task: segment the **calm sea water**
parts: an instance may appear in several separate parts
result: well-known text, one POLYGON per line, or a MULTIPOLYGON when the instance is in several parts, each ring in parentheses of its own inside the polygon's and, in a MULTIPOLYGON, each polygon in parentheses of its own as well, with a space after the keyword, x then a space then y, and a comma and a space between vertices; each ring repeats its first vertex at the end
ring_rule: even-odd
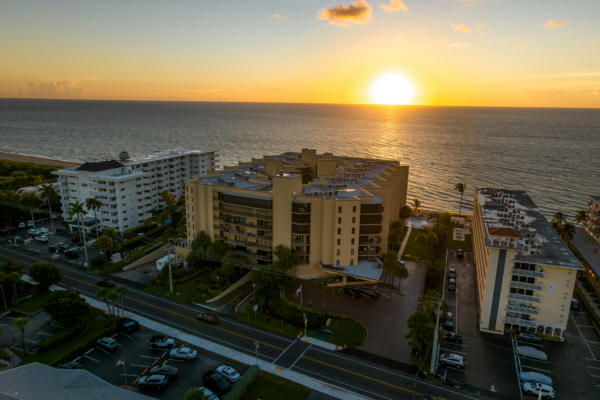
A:
POLYGON ((309 147, 344 155, 387 158, 395 159, 410 166, 409 196, 419 198, 425 207, 457 210, 459 195, 452 190, 455 182, 467 183, 466 208, 471 209, 473 188, 487 186, 526 189, 541 209, 548 214, 561 210, 570 214, 586 206, 588 194, 600 193, 600 110, 433 107, 391 107, 299 104, 135 102, 87 101, 0 100, 0 150, 80 161, 115 158, 120 151, 126 150, 135 155, 176 146, 220 149, 221 166, 260 156, 309 147))

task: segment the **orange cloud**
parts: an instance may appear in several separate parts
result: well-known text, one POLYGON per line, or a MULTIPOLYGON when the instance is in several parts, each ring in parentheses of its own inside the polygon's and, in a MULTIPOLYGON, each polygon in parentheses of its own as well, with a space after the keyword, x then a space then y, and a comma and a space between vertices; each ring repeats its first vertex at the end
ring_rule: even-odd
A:
POLYGON ((598 44, 598 40, 590 40, 590 44, 594 45, 598 44))
POLYGON ((450 24, 450 25, 454 31, 466 33, 470 33, 472 32, 471 28, 470 28, 465 25, 461 23, 462 24, 450 24))
POLYGON ((565 20, 553 20, 551 19, 547 21, 545 25, 547 29, 552 29, 561 27, 567 24, 569 22, 565 20))
POLYGON ((344 27, 349 26, 350 23, 359 24, 366 24, 370 22, 372 11, 371 6, 364 0, 355 0, 352 4, 344 5, 321 10, 321 12, 318 16, 318 19, 325 20, 329 20, 330 24, 344 27))
POLYGON ((390 4, 380 4, 381 7, 384 11, 389 12, 403 11, 405 12, 409 10, 403 1, 404 0, 390 0, 390 4))
POLYGON ((526 40, 524 40, 522 41, 516 45, 508 46, 509 49, 514 50, 520 50, 527 49, 528 47, 528 41, 526 40))
POLYGON ((271 18, 286 20, 286 21, 290 19, 288 18, 290 17, 284 16, 276 13, 272 15, 271 18))

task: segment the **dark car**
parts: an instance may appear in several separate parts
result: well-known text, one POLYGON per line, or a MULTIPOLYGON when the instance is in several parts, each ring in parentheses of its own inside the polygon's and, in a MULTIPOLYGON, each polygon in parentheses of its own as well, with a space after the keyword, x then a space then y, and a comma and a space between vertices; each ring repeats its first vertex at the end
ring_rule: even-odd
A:
POLYGON ((520 332, 517 337, 517 339, 524 341, 526 341, 532 343, 540 343, 542 342, 542 338, 538 335, 534 333, 528 332, 520 332))
POLYGON ((459 335, 453 332, 446 332, 445 337, 446 341, 450 343, 458 344, 462 343, 462 336, 459 335))
POLYGON ((580 308, 579 303, 577 299, 572 299, 571 302, 571 307, 570 305, 571 310, 576 311, 578 311, 580 308))
POLYGON ((448 284, 448 291, 451 292, 456 292, 456 280, 454 278, 450 278, 448 284))
POLYGON ((376 298, 380 296, 380 292, 375 289, 371 288, 361 288, 359 290, 362 295, 369 298, 376 298))
POLYGON ((109 279, 103 279, 103 280, 96 282, 97 286, 110 288, 115 286, 115 282, 109 279))
POLYGON ((360 292, 357 290, 353 288, 348 287, 344 287, 340 289, 341 292, 353 298, 360 296, 360 292))
POLYGON ((197 319, 201 321, 209 323, 214 324, 218 322, 218 318, 216 315, 209 313, 201 313, 197 315, 197 319))
POLYGON ((172 366, 168 365, 157 365, 153 367, 148 371, 150 375, 151 374, 164 375, 168 377, 169 379, 177 377, 178 373, 178 369, 172 366))
POLYGON ((463 258, 464 254, 462 249, 458 249, 456 254, 458 258, 463 258))
POLYGON ((449 267, 448 270, 448 277, 451 278, 456 278, 457 274, 456 273, 456 268, 454 267, 449 267))
POLYGON ((448 330, 452 330, 454 328, 453 315, 450 311, 449 313, 448 311, 446 320, 444 323, 444 329, 448 330))
POLYGON ((162 390, 167 386, 168 382, 168 376, 163 375, 154 374, 156 375, 150 375, 142 376, 138 381, 138 383, 142 389, 151 389, 162 390))
POLYGON ((128 318, 124 318, 120 320, 119 320, 117 325, 120 331, 131 334, 139 330, 140 326, 138 322, 134 320, 128 318))
POLYGON ((214 370, 210 370, 203 374, 203 379, 204 385, 216 394, 221 397, 223 396, 231 390, 232 386, 223 375, 214 370))
POLYGON ((69 249, 70 247, 70 245, 65 242, 60 242, 54 245, 59 252, 63 252, 69 249))
POLYGON ((79 258, 79 248, 73 247, 74 248, 70 248, 64 251, 64 255, 67 257, 72 258, 79 258))
POLYGON ((48 251, 51 253, 55 253, 59 251, 58 250, 56 246, 55 245, 51 245, 48 247, 48 251))

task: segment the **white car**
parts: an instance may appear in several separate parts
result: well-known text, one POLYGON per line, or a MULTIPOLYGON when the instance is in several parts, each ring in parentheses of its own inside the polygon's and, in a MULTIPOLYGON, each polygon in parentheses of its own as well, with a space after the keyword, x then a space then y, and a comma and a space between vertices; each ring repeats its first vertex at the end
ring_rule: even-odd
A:
POLYGON ((555 394, 554 389, 550 386, 538 383, 524 383, 523 386, 523 391, 528 394, 533 396, 538 397, 540 392, 542 397, 548 399, 555 399, 555 394))
POLYGON ((198 389, 204 394, 204 398, 210 400, 219 400, 219 397, 215 394, 209 389, 203 386, 200 386, 198 389))
POLYGON ((17 227, 21 229, 26 227, 26 223, 25 222, 21 222, 17 225, 19 226, 17 227))
POLYGON ((31 228, 27 230, 27 233, 30 235, 36 235, 40 233, 37 228, 31 228))
POLYGON ((97 345, 102 348, 111 352, 117 349, 118 345, 117 341, 114 339, 110 337, 102 337, 97 340, 97 345))
POLYGON ((459 368, 464 368, 464 359, 462 356, 455 354, 442 354, 439 359, 440 364, 445 365, 453 366, 459 368))
POLYGON ((29 220, 28 222, 27 220, 27 227, 33 227, 34 225, 34 224, 33 220, 29 220))
POLYGON ((182 347, 180 348, 172 349, 169 353, 170 357, 178 359, 191 360, 196 358, 197 356, 197 351, 191 348, 186 347, 182 347))
POLYGON ((225 377, 230 383, 234 383, 238 381, 240 378, 240 374, 233 368, 229 366, 223 365, 222 365, 218 367, 217 366, 216 371, 225 377))
POLYGON ((49 229, 42 227, 37 229, 39 235, 40 234, 45 234, 49 233, 49 229))
POLYGON ((49 240, 48 236, 46 235, 42 235, 38 236, 35 236, 34 240, 41 242, 48 242, 49 240))

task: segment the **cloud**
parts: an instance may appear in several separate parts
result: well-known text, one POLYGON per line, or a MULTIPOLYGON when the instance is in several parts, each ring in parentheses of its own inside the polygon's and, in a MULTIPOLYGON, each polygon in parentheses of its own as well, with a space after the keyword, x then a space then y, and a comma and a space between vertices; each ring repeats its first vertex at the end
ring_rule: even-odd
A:
POLYGON ((528 40, 524 40, 515 45, 509 45, 508 48, 512 50, 523 50, 528 48, 528 40))
POLYGON ((457 48, 466 48, 471 47, 471 44, 466 42, 453 42, 448 44, 448 47, 457 48))
POLYGON ((271 18, 277 19, 281 19, 287 21, 289 20, 289 17, 285 16, 275 13, 276 14, 272 14, 271 18))
POLYGON ((43 82, 37 83, 33 82, 29 82, 27 89, 23 90, 22 93, 27 96, 38 98, 75 98, 83 96, 83 89, 76 87, 77 81, 56 81, 54 82, 43 82))
POLYGON ((450 25, 454 31, 466 33, 470 33, 472 32, 471 28, 470 28, 465 25, 461 23, 462 24, 450 24, 450 25))
POLYGON ((347 27, 350 23, 359 24, 366 24, 370 22, 372 11, 371 6, 364 0, 356 0, 351 4, 338 6, 327 9, 323 9, 318 16, 318 19, 325 20, 329 20, 330 24, 338 26, 347 27))
POLYGON ((561 27, 567 24, 569 22, 565 20, 555 20, 549 19, 545 24, 546 28, 548 29, 552 29, 561 27))
POLYGON ((391 12, 402 11, 406 12, 408 9, 404 3, 403 0, 390 0, 390 4, 381 3, 380 5, 383 10, 387 12, 391 12))
POLYGON ((599 43, 598 40, 590 40, 590 44, 595 45, 599 43))
POLYGON ((481 33, 485 33, 487 30, 487 24, 483 23, 479 23, 478 25, 477 23, 477 28, 480 34, 481 33))

